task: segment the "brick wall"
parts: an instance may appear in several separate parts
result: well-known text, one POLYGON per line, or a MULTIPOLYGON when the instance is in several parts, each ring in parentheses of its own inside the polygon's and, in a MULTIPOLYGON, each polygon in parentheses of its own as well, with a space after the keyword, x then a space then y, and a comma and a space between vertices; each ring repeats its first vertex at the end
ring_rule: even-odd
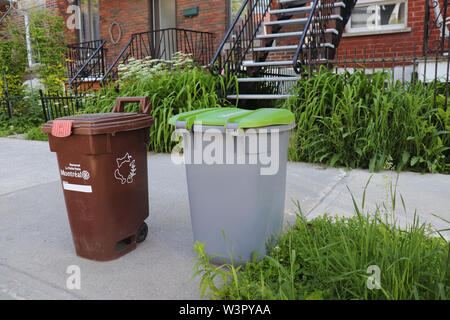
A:
POLYGON ((108 57, 108 64, 112 62, 120 53, 123 48, 129 41, 133 33, 145 32, 150 30, 150 9, 148 0, 136 0, 132 1, 114 0, 100 0, 100 35, 102 39, 107 41, 108 57), (119 28, 120 25, 121 35, 120 41, 116 44, 112 42, 110 32, 111 25, 114 24, 111 30, 112 38, 117 41, 119 38, 119 28))
MULTIPOLYGON (((375 58, 382 58, 384 54, 387 58, 393 56, 395 50, 395 56, 402 56, 404 51, 406 56, 413 56, 416 50, 417 55, 422 55, 422 50, 424 35, 425 0, 408 0, 408 10, 407 27, 411 29, 407 32, 375 35, 353 36, 347 36, 343 37, 338 49, 338 58, 344 58, 347 51, 347 56, 353 58, 356 52, 357 59, 362 59, 364 56, 364 48, 366 48, 366 57, 372 58, 375 49, 375 58)), ((439 38, 439 31, 435 30, 431 36, 431 41, 439 38)), ((435 19, 433 10, 430 18, 435 19)), ((442 9, 442 4, 443 0, 440 0, 442 9)))
MULTIPOLYGON (((67 21, 74 12, 68 11, 69 6, 75 3, 74 2, 73 0, 46 0, 46 8, 58 14, 63 17, 67 26, 67 21)), ((73 43, 77 42, 77 33, 75 29, 67 29, 66 32, 68 36, 68 41, 69 43, 73 43)))
MULTIPOLYGON (((107 42, 106 47, 108 50, 107 55, 109 64, 119 55, 121 51, 130 39, 133 33, 144 32, 150 30, 150 5, 149 0, 135 0, 131 1, 115 0, 100 0, 100 37, 107 42), (116 41, 119 37, 119 24, 121 33, 120 41, 116 44, 111 41, 110 28, 113 23, 112 34, 116 41)), ((226 0, 176 0, 176 23, 178 28, 215 33, 214 48, 214 54, 225 35, 227 22, 226 11, 226 0), (183 17, 183 9, 199 6, 199 14, 194 17, 183 17)), ((47 8, 53 9, 65 18, 66 22, 72 13, 66 11, 69 5, 74 4, 74 0, 46 0, 46 4, 47 8)), ((71 30, 67 30, 67 34, 71 35, 72 42, 77 42, 76 31, 71 30)))
POLYGON ((227 25, 226 4, 226 0, 177 0, 177 27, 180 28, 201 31, 214 33, 215 35, 213 52, 216 51, 224 37, 227 31, 226 27, 227 25), (198 16, 190 17, 183 17, 183 10, 189 8, 196 6, 200 7, 198 16))

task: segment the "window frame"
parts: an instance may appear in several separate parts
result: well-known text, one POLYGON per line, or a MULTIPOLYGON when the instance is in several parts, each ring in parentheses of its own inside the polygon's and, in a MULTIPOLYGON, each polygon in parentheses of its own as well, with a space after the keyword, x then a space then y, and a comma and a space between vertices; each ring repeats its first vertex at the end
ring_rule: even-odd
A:
POLYGON ((409 4, 409 0, 359 0, 356 5, 355 8, 368 6, 373 5, 387 5, 401 3, 405 3, 405 20, 404 24, 387 25, 381 26, 375 29, 367 28, 351 28, 352 15, 349 20, 346 26, 345 31, 343 35, 346 36, 370 35, 385 34, 394 33, 409 32, 412 30, 408 26, 409 4))
POLYGON ((100 40, 101 34, 101 30, 100 23, 101 19, 100 14, 100 0, 87 0, 88 4, 87 5, 87 23, 89 27, 89 30, 87 30, 90 39, 84 39, 84 30, 82 29, 86 27, 86 23, 84 20, 82 8, 82 0, 76 0, 76 4, 79 8, 79 18, 78 16, 80 28, 77 33, 78 43, 90 42, 100 40), (94 4, 90 1, 98 1, 98 31, 97 29, 98 34, 94 34, 94 29, 93 25, 95 12, 94 14, 93 11, 94 4), (99 39, 92 39, 97 38, 99 39))

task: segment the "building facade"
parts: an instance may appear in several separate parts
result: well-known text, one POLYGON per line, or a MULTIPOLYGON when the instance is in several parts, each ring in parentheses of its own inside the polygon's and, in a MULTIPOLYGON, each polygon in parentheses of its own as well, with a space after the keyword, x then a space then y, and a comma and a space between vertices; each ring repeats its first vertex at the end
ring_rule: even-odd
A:
MULTIPOLYGON (((431 49, 430 44, 439 42, 442 37, 442 28, 448 38, 449 21, 444 21, 444 6, 447 2, 443 0, 359 0, 348 23, 338 50, 338 56, 344 57, 345 55, 361 59, 365 56, 380 58, 384 56, 389 57, 395 54, 410 56, 421 56, 425 54, 424 45, 431 49), (429 25, 427 38, 425 41, 426 27, 427 23, 429 25)), ((448 45, 444 42, 444 50, 448 50, 448 45)))
MULTIPOLYGON (((88 42, 101 39, 106 41, 106 60, 109 65, 121 52, 130 40, 132 35, 137 33, 170 28, 175 28, 214 33, 214 39, 211 51, 216 51, 230 26, 234 14, 239 8, 243 0, 135 0, 131 1, 115 0, 14 0, 20 9, 39 6, 48 8, 62 16, 67 23, 67 31, 73 43, 88 42)), ((444 46, 440 53, 448 52, 448 41, 440 41, 449 37, 449 21, 444 21, 450 14, 443 16, 444 5, 448 4, 448 0, 358 0, 338 48, 337 58, 368 59, 398 56, 421 56, 432 53, 438 43, 444 46)), ((279 45, 297 44, 296 40, 282 40, 279 45)), ((9 0, 0 0, 0 8, 8 4, 9 0)), ((279 56, 280 61, 285 59, 282 52, 271 54, 279 56)), ((276 7, 278 0, 274 0, 273 6, 276 7)), ((265 20, 272 20, 269 15, 265 20)))
POLYGON ((64 17, 68 25, 68 32, 73 35, 72 41, 77 43, 102 39, 106 41, 106 47, 109 61, 119 55, 121 51, 131 39, 132 34, 170 28, 186 29, 196 31, 209 32, 214 34, 214 48, 217 48, 225 34, 231 18, 231 0, 137 0, 133 1, 113 0, 47 0, 47 7, 54 8, 64 17))

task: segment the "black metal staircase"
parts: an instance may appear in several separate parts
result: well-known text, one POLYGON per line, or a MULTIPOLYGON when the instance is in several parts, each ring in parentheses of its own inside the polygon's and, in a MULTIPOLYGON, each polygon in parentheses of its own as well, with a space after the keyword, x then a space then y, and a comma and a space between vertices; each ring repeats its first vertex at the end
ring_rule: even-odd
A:
POLYGON ((67 88, 72 94, 77 95, 84 94, 98 88, 100 81, 105 74, 106 52, 105 45, 107 41, 101 40, 92 41, 69 45, 67 52, 67 78, 68 76, 67 88))
POLYGON ((330 62, 335 55, 346 24, 349 19, 356 0, 278 0, 246 0, 242 6, 211 63, 211 69, 215 74, 238 75, 238 87, 229 89, 236 92, 227 96, 230 101, 238 99, 241 106, 251 107, 253 100, 275 100, 289 97, 290 89, 300 77, 309 71, 316 69, 323 65, 331 67, 330 62))

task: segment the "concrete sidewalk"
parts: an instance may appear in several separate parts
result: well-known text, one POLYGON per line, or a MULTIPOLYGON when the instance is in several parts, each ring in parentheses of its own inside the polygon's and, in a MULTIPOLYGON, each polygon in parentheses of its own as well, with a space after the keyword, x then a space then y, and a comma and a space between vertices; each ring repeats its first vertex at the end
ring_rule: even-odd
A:
MULTIPOLYGON (((148 157, 150 186, 150 199, 149 236, 136 250, 115 261, 99 263, 80 258, 75 255, 57 167, 56 155, 50 152, 47 143, 0 138, 0 299, 199 299, 198 279, 191 280, 194 255, 192 251, 193 238, 191 228, 184 166, 173 165, 168 155, 150 153, 148 157), (81 269, 81 290, 66 290, 67 267, 71 265, 78 265, 81 269)), ((357 202, 361 203, 363 188, 371 174, 364 170, 325 169, 319 166, 301 163, 289 163, 288 167, 285 223, 295 222, 296 208, 292 200, 300 201, 303 212, 309 219, 325 213, 349 216, 353 214, 353 206, 347 186, 351 190, 357 202)), ((402 224, 412 220, 415 208, 421 221, 430 223, 437 229, 450 228, 448 224, 432 215, 433 213, 450 221, 450 176, 409 173, 400 173, 398 189, 405 200, 408 211, 405 215, 399 199, 397 217, 402 224)), ((387 171, 374 174, 366 194, 366 209, 374 209, 376 204, 389 200, 389 181, 395 181, 397 173, 387 171)))

